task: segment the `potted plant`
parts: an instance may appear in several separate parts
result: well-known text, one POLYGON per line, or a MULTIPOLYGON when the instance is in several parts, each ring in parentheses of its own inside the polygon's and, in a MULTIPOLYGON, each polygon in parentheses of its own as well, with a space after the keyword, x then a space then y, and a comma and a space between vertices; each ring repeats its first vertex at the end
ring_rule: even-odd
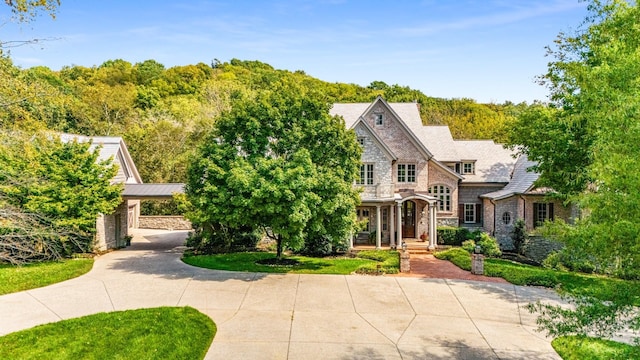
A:
POLYGON ((423 232, 420 236, 420 240, 423 241, 423 242, 427 240, 428 234, 427 236, 426 232, 423 232))

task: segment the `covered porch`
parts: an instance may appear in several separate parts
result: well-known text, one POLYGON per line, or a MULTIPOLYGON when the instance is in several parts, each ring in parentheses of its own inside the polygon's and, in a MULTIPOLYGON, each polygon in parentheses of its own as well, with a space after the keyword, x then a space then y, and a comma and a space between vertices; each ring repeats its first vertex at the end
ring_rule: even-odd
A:
POLYGON ((437 247, 437 220, 436 216, 437 210, 437 198, 425 194, 410 192, 395 193, 392 199, 364 199, 357 209, 358 220, 365 223, 365 229, 349 237, 349 249, 356 248, 360 249, 369 248, 381 249, 386 248, 396 249, 406 241, 412 245, 425 244, 428 249, 432 250, 437 247))

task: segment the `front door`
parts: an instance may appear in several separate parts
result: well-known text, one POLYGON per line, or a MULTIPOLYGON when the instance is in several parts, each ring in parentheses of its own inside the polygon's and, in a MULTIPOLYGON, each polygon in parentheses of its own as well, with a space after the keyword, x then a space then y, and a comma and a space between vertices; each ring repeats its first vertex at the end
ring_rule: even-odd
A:
POLYGON ((413 201, 404 201, 402 209, 402 234, 403 238, 415 238, 415 220, 416 206, 413 201))

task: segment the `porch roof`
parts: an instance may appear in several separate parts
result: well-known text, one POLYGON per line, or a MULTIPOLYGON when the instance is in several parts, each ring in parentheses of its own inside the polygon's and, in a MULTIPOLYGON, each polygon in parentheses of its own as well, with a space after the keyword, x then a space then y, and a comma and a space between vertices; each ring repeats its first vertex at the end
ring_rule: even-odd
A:
POLYGON ((174 193, 184 193, 184 183, 149 183, 147 184, 125 184, 124 190, 121 196, 125 199, 171 199, 174 193))

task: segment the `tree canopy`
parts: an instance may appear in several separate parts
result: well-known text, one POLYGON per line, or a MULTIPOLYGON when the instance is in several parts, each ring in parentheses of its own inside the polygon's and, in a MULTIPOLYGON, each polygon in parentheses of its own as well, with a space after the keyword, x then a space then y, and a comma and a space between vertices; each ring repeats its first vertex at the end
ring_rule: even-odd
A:
POLYGON ((342 118, 329 116, 330 104, 318 93, 284 82, 272 83, 273 90, 261 92, 235 102, 230 110, 223 113, 190 165, 186 193, 195 210, 189 215, 193 222, 207 228, 212 228, 220 224, 234 228, 245 226, 262 229, 277 242, 277 253, 280 258, 283 248, 299 249, 309 237, 325 236, 337 242, 343 242, 355 224, 355 207, 359 200, 358 193, 352 186, 357 174, 361 151, 356 141, 355 133, 346 129, 342 118))
POLYGON ((540 78, 549 88, 553 102, 551 108, 533 107, 522 113, 511 132, 511 144, 518 147, 532 159, 540 162, 537 168, 541 173, 540 184, 558 190, 568 199, 578 201, 583 211, 583 219, 574 227, 567 229, 562 238, 567 242, 569 252, 593 263, 601 271, 627 277, 640 277, 640 224, 638 220, 640 216, 640 179, 637 175, 640 171, 640 101, 640 5, 620 0, 601 1, 593 0, 588 7, 590 14, 583 26, 576 34, 560 34, 554 46, 548 50, 554 60, 549 65, 549 71, 540 78))
POLYGON ((42 258, 55 258, 74 252, 84 252, 92 250, 96 219, 100 213, 111 213, 120 202, 121 185, 112 185, 111 181, 118 168, 109 161, 98 161, 98 151, 90 151, 90 143, 70 142, 64 143, 48 132, 31 135, 15 132, 0 132, 0 207, 7 211, 0 217, 0 233, 3 255, 12 254, 17 251, 18 258, 23 254, 20 249, 32 247, 40 247, 42 251, 35 251, 33 255, 42 258), (32 232, 34 227, 42 230, 48 236, 20 236, 32 232))

